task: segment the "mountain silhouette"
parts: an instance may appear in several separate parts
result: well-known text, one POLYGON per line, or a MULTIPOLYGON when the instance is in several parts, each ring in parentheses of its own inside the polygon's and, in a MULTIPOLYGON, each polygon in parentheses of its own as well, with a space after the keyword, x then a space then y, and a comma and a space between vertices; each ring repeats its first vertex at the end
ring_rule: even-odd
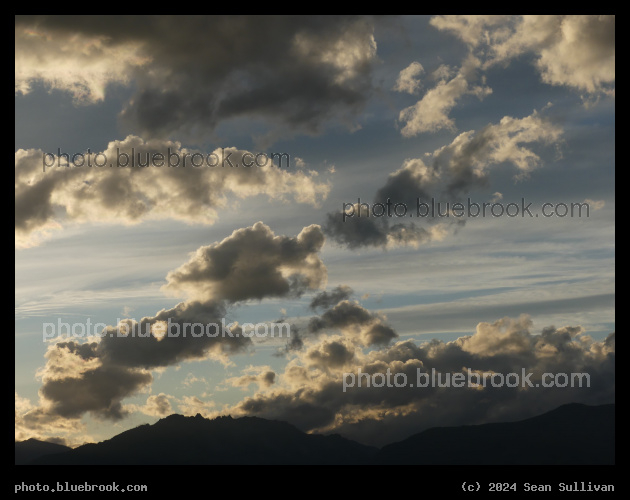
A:
POLYGON ((234 419, 228 416, 209 420, 198 414, 193 418, 175 414, 150 425, 146 424, 124 432, 101 443, 84 445, 65 453, 45 456, 35 460, 33 464, 93 465, 98 464, 130 465, 135 464, 209 465, 226 464, 256 465, 271 464, 367 464, 378 450, 344 438, 338 435, 310 435, 285 422, 268 420, 256 417, 245 417, 234 419))
POLYGON ((379 464, 487 465, 515 465, 519 464, 554 465, 594 465, 615 464, 615 404, 589 406, 575 403, 565 405, 542 415, 516 422, 450 427, 432 428, 399 442, 384 446, 375 457, 375 462, 379 464))
POLYGON ((74 449, 38 453, 28 460, 22 451, 18 463, 18 449, 28 449, 28 442, 52 445, 31 440, 16 444, 16 463, 63 465, 194 465, 237 464, 241 465, 286 464, 422 464, 467 465, 508 464, 614 464, 614 404, 597 406, 570 404, 539 416, 516 422, 451 427, 433 428, 379 449, 364 445, 337 435, 307 434, 285 422, 253 417, 220 417, 210 420, 198 415, 191 417, 174 414, 151 425, 147 424, 128 430, 104 442, 87 444, 74 449))
POLYGON ((42 456, 61 453, 72 450, 71 448, 63 445, 34 439, 30 439, 19 442, 15 442, 15 464, 18 465, 26 464, 42 456))

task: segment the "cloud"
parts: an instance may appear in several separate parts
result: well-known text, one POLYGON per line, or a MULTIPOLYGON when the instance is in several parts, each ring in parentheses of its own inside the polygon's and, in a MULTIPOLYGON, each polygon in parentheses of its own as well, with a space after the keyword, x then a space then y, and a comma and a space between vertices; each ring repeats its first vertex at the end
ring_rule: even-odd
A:
POLYGON ((524 145, 538 143, 550 145, 559 142, 563 132, 561 128, 545 119, 535 110, 531 115, 519 119, 504 115, 498 124, 489 124, 477 133, 473 131, 464 132, 457 136, 451 144, 438 149, 431 154, 435 165, 438 169, 448 169, 449 191, 467 191, 473 185, 485 182, 488 170, 492 167, 503 164, 511 164, 517 168, 516 179, 526 178, 541 162, 540 157, 524 145))
POLYGON ((418 62, 414 61, 406 68, 400 72, 393 90, 400 92, 405 92, 410 94, 414 94, 420 89, 421 83, 417 76, 424 72, 423 66, 418 62))
POLYGON ((338 243, 352 249, 371 246, 385 248, 404 246, 416 246, 433 241, 440 241, 453 231, 457 231, 466 221, 462 218, 438 216, 437 209, 435 215, 429 215, 427 209, 417 204, 422 203, 430 204, 432 200, 442 203, 441 215, 446 214, 446 200, 450 207, 472 189, 487 184, 490 171, 494 168, 511 165, 516 168, 515 180, 526 179, 543 161, 531 145, 559 145, 563 134, 562 128, 548 120, 535 110, 531 115, 520 118, 505 116, 497 123, 488 125, 478 131, 472 130, 460 133, 451 143, 425 154, 424 158, 407 158, 401 167, 389 175, 385 184, 378 189, 372 203, 353 204, 346 212, 333 212, 327 214, 324 232, 338 243), (413 216, 419 221, 408 220, 413 216))
POLYGON ((419 344, 412 340, 405 340, 367 352, 344 336, 323 337, 304 351, 297 352, 279 376, 275 388, 246 398, 222 412, 234 415, 251 415, 288 421, 304 430, 320 432, 336 432, 365 443, 381 445, 434 426, 479 424, 485 422, 521 419, 547 411, 567 402, 598 404, 614 401, 614 332, 602 341, 593 341, 581 327, 568 326, 557 328, 550 325, 537 334, 531 332, 531 320, 526 314, 516 318, 503 318, 492 323, 479 323, 474 334, 449 342, 434 340, 419 344), (369 374, 404 373, 407 381, 416 384, 418 371, 431 374, 433 368, 440 374, 443 387, 397 387, 356 385, 343 388, 344 374, 369 374), (522 375, 524 369, 534 387, 494 387, 488 382, 486 387, 444 387, 447 374, 460 373, 471 374, 492 373, 522 375), (591 386, 543 387, 540 383, 544 373, 589 373, 591 386))
POLYGON ((23 441, 32 438, 72 446, 94 441, 86 432, 86 425, 77 419, 68 419, 52 414, 44 409, 32 404, 29 399, 21 397, 15 391, 15 441, 23 441))
POLYGON ((211 401, 203 401, 196 396, 183 396, 182 398, 177 400, 178 406, 178 412, 186 416, 195 416, 199 414, 206 418, 210 418, 215 412, 214 407, 215 403, 211 401))
POLYGON ((615 15, 537 15, 515 16, 456 16, 437 16, 431 19, 431 24, 441 30, 452 32, 470 47, 471 51, 483 58, 485 69, 497 64, 506 64, 511 60, 524 54, 533 54, 533 62, 540 74, 543 82, 552 85, 562 85, 591 95, 600 93, 614 95, 615 67, 615 15))
POLYGON ((325 284, 327 277, 325 266, 317 254, 326 240, 319 226, 313 225, 304 228, 296 238, 275 235, 268 226, 259 221, 251 227, 234 231, 231 235, 219 243, 199 248, 188 263, 167 274, 167 283, 162 289, 168 292, 181 293, 199 300, 226 300, 233 302, 275 296, 298 296, 308 289, 315 289, 325 284))
MULTIPOLYGON (((111 141, 105 151, 91 154, 91 165, 107 163, 104 167, 75 166, 65 167, 66 161, 55 156, 46 156, 48 164, 56 163, 44 171, 43 162, 44 152, 35 149, 19 150, 15 153, 15 222, 16 244, 22 246, 27 245, 36 230, 44 230, 63 221, 135 224, 148 219, 171 219, 200 224, 212 224, 218 217, 217 210, 228 206, 229 195, 233 200, 263 195, 271 199, 285 201, 289 199, 316 206, 327 196, 331 185, 315 180, 316 172, 300 170, 292 171, 273 165, 271 158, 265 167, 244 167, 252 162, 246 151, 233 148, 219 148, 208 154, 183 148, 179 142, 144 139, 131 135, 122 141, 111 141), (132 157, 146 166, 149 158, 156 160, 146 167, 117 167, 117 158, 123 164, 132 157), (191 161, 203 166, 198 168, 191 165, 191 161), (188 164, 184 166, 184 155, 188 156, 188 164), (168 167, 169 162, 180 167, 168 167), (199 155, 192 161, 192 154, 199 155), (216 167, 207 166, 219 163, 216 167)), ((74 164, 79 165, 88 161, 86 157, 76 156, 74 164)))
POLYGON ((49 346, 46 355, 47 365, 37 372, 42 381, 40 396, 45 402, 44 407, 48 413, 66 418, 79 418, 88 411, 101 419, 118 420, 127 415, 127 411, 122 407, 121 400, 146 388, 154 379, 148 371, 103 362, 97 354, 98 343, 94 342, 81 344, 73 341, 67 342, 58 342, 49 346))
MULTIPOLYGON (((189 298, 170 309, 164 309, 139 321, 124 319, 117 325, 106 326, 98 337, 81 341, 61 339, 49 345, 46 354, 46 365, 37 372, 42 381, 38 411, 50 416, 77 419, 88 412, 100 419, 121 420, 133 410, 160 416, 171 410, 165 395, 149 397, 145 406, 121 405, 125 398, 148 390, 153 380, 152 371, 191 360, 213 359, 229 365, 229 356, 244 352, 253 345, 251 338, 245 335, 239 325, 225 320, 229 307, 240 301, 302 293, 307 289, 315 289, 326 282, 326 269, 317 254, 325 241, 319 225, 305 227, 296 237, 276 236, 269 227, 260 222, 251 227, 238 230, 221 242, 199 249, 188 263, 167 275, 166 290, 185 291, 189 298)), ((265 372, 257 380, 262 384, 273 382, 273 373, 265 372)))
POLYGON ((251 384, 257 384, 260 391, 275 384, 276 374, 269 365, 263 366, 250 366, 242 370, 244 374, 238 377, 231 377, 224 380, 221 385, 224 386, 239 387, 243 390, 247 390, 251 384))
MULTIPOLYGON (((584 98, 587 103, 603 94, 614 96, 615 66, 615 16, 576 15, 572 16, 550 15, 510 16, 447 15, 432 17, 430 24, 440 30, 453 33, 468 46, 469 52, 455 76, 448 66, 442 65, 430 75, 439 82, 416 103, 400 111, 398 120, 403 126, 400 131, 404 137, 412 137, 425 132, 433 132, 443 129, 456 130, 455 123, 449 114, 463 96, 472 95, 482 99, 491 94, 493 89, 485 85, 484 71, 498 64, 506 65, 512 60, 525 54, 533 56, 533 63, 540 73, 542 81, 548 84, 567 86, 585 94, 584 98)), ((413 65, 401 72, 395 89, 412 93, 418 89, 418 81, 413 77, 421 71, 419 67, 413 65)))
POLYGON ((198 377, 193 374, 194 373, 189 372, 183 382, 182 381, 183 385, 188 387, 195 383, 203 383, 204 385, 208 385, 208 383, 205 377, 198 377))
POLYGON ((25 25, 18 26, 19 21, 16 21, 15 40, 15 93, 29 94, 33 82, 41 81, 51 88, 71 93, 76 102, 83 104, 100 102, 104 99, 107 86, 113 83, 128 84, 135 69, 139 69, 149 64, 151 59, 143 54, 141 44, 135 41, 123 44, 113 44, 110 38, 104 35, 95 35, 75 33, 64 34, 38 28, 37 23, 33 23, 29 28, 25 25))
POLYGON ((422 99, 415 104, 400 111, 398 121, 405 124, 400 131, 404 137, 412 137, 424 132, 434 132, 444 128, 455 131, 455 123, 448 115, 459 99, 466 95, 473 95, 481 99, 492 93, 492 89, 486 86, 473 85, 474 81, 478 79, 478 70, 482 64, 478 59, 472 56, 468 56, 457 73, 453 78, 440 80, 436 86, 426 92, 422 99))
POLYGON ((219 302, 204 302, 192 301, 179 303, 174 308, 160 310, 155 316, 145 317, 135 323, 131 320, 124 320, 118 325, 105 327, 102 338, 98 345, 96 351, 100 359, 109 364, 127 367, 139 367, 150 369, 165 367, 185 361, 206 359, 225 360, 227 356, 243 352, 252 345, 251 340, 243 334, 239 326, 226 327, 231 323, 224 320, 227 313, 226 304, 219 302), (125 325, 130 334, 124 335, 117 332, 124 332, 125 325), (170 327, 170 334, 164 334, 170 327))
POLYGON ((310 308, 314 310, 321 308, 322 309, 328 309, 330 308, 342 300, 346 300, 353 294, 353 290, 348 285, 339 285, 330 292, 323 291, 315 295, 311 301, 310 308))
POLYGON ((309 333, 318 333, 323 330, 338 329, 342 330, 344 334, 358 340, 361 344, 369 346, 376 345, 385 345, 398 336, 393 329, 385 324, 386 317, 371 312, 361 306, 356 302, 343 300, 320 316, 311 318, 309 325, 309 333))
POLYGON ((307 367, 315 367, 320 370, 337 369, 350 364, 354 360, 355 354, 355 348, 352 343, 343 338, 335 338, 331 339, 325 339, 315 346, 307 350, 304 356, 304 361, 307 367))
POLYGON ((148 416, 161 417, 167 416, 173 413, 171 404, 169 400, 174 397, 163 393, 156 395, 152 395, 147 398, 146 404, 141 406, 133 405, 127 405, 129 411, 138 411, 148 416))
POLYGON ((599 200, 585 199, 583 203, 587 203, 588 204, 590 209, 595 210, 600 210, 604 208, 605 204, 605 200, 599 200))
POLYGON ((360 113, 372 91, 372 67, 376 59, 376 43, 374 39, 374 18, 361 16, 266 16, 263 23, 258 16, 181 16, 176 19, 158 16, 100 16, 97 21, 92 17, 70 16, 17 16, 16 21, 16 92, 27 93, 33 81, 42 81, 50 87, 72 92, 75 98, 90 102, 101 100, 109 83, 133 83, 137 90, 121 112, 122 120, 147 137, 166 138, 175 135, 201 141, 222 121, 240 117, 262 119, 288 133, 318 133, 329 120, 344 120, 352 128, 354 118, 360 113))
MULTIPOLYGON (((291 331, 290 338, 285 345, 273 354, 278 357, 288 357, 293 351, 302 351, 312 344, 312 339, 325 335, 342 333, 343 337, 343 342, 371 346, 385 345, 399 336, 387 323, 387 319, 384 315, 373 313, 364 308, 356 301, 347 300, 353 293, 352 289, 346 285, 339 285, 329 292, 323 291, 315 295, 310 304, 310 308, 315 311, 321 310, 321 314, 310 318, 304 323, 299 326, 291 325, 291 331)), ((342 345, 330 344, 328 352, 313 352, 312 357, 333 360, 344 359, 346 348, 342 345)))

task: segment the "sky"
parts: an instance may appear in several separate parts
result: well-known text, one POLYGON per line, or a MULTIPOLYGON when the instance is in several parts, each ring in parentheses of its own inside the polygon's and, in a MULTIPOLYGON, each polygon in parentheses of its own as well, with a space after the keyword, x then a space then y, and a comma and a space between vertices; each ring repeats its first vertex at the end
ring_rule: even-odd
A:
POLYGON ((601 404, 614 402, 614 273, 615 16, 463 16, 217 16, 15 17, 15 439, 39 438, 75 446, 104 439, 171 414, 253 416, 287 421, 308 433, 336 433, 377 447, 434 426, 520 420, 571 402, 601 404), (533 387, 413 387, 417 373, 532 373, 533 387), (542 387, 543 373, 589 373, 590 387, 542 387), (374 381, 387 372, 405 375, 407 387, 349 385, 361 371, 374 381), (183 335, 184 324, 222 325, 233 335, 208 327, 201 335, 183 335), (154 162, 144 167, 120 166, 126 155, 154 162), (273 323, 286 325, 285 336, 269 335, 273 323), (247 324, 259 326, 268 335, 247 335, 247 324), (169 155, 196 163, 164 165, 169 155), (433 199, 442 212, 423 215, 433 199), (486 202, 486 216, 472 214, 486 202), (170 324, 180 335, 164 334, 170 324))

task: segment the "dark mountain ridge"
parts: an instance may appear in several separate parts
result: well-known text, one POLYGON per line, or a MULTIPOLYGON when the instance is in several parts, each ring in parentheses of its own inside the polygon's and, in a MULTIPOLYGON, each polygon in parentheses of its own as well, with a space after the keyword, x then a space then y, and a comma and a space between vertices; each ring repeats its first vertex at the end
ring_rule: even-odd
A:
POLYGON ((522 465, 532 464, 541 465, 594 465, 615 464, 615 405, 588 406, 576 403, 564 405, 547 413, 521 421, 454 427, 432 428, 399 442, 384 446, 375 458, 375 462, 381 464, 437 464, 460 465, 494 465, 499 464, 522 465))
POLYGON ((615 420, 615 405, 588 406, 580 404, 568 404, 539 416, 516 422, 496 423, 455 427, 432 428, 380 449, 364 445, 337 435, 306 434, 288 423, 255 417, 220 417, 210 420, 199 415, 190 417, 174 414, 151 425, 147 424, 128 430, 103 442, 82 445, 74 449, 58 449, 49 448, 25 461, 26 455, 21 452, 18 463, 18 448, 32 440, 16 444, 16 464, 101 465, 185 465, 236 464, 242 465, 315 464, 345 465, 350 464, 435 464, 454 465, 519 464, 613 464, 615 460, 614 432, 615 420))
POLYGON ((59 444, 33 439, 32 438, 27 440, 19 442, 15 442, 15 465, 21 465, 26 464, 38 458, 46 455, 57 454, 72 450, 72 448, 59 444))

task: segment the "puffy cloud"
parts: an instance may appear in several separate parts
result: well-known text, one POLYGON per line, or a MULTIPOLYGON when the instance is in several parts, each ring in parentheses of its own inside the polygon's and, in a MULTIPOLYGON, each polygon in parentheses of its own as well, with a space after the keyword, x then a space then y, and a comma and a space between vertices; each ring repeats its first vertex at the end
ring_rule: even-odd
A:
POLYGON ((275 383, 276 378, 276 374, 269 365, 263 366, 250 366, 242 370, 244 375, 237 377, 232 377, 225 379, 222 383, 223 386, 239 387, 246 391, 251 384, 257 384, 260 390, 267 388, 275 383))
POLYGON ((365 351, 346 337, 323 337, 304 351, 296 352, 273 388, 244 399, 223 413, 255 415, 267 418, 286 420, 305 430, 324 432, 335 432, 366 443, 381 445, 437 425, 460 425, 520 419, 550 410, 561 404, 572 402, 599 404, 614 401, 614 333, 602 341, 594 341, 579 327, 544 328, 538 335, 531 332, 531 319, 523 314, 520 318, 503 318, 492 323, 479 323, 474 334, 449 342, 434 340, 420 344, 410 339, 374 350, 365 351), (509 387, 505 384, 495 387, 487 380, 486 386, 445 386, 446 378, 461 372, 476 383, 475 374, 492 373, 506 375, 511 372, 521 376, 530 372, 531 387, 509 387), (541 383, 545 373, 559 374, 588 373, 591 384, 561 386, 562 376, 555 387, 544 387, 541 383), (366 384, 366 378, 379 379, 389 371, 392 375, 403 374, 414 387, 381 386, 366 384), (419 372, 431 375, 433 368, 441 378, 442 386, 415 387, 419 372), (350 384, 349 374, 357 375, 364 372, 362 387, 350 384), (349 383, 344 393, 344 380, 349 383))
POLYGON ((181 399, 177 400, 178 406, 178 412, 186 416, 195 416, 199 414, 207 418, 211 417, 215 412, 214 408, 215 404, 211 401, 202 401, 198 396, 183 396, 181 399))
POLYGON ((541 161, 540 157, 530 149, 523 145, 540 143, 548 145, 556 143, 562 138, 562 129, 543 118, 538 112, 534 111, 531 115, 523 118, 503 117, 498 124, 489 124, 477 133, 473 131, 464 132, 457 136, 451 144, 438 149, 432 153, 435 168, 448 170, 449 184, 449 191, 466 191, 473 185, 484 182, 491 167, 503 164, 511 164, 517 168, 516 179, 526 178, 531 171, 539 166, 541 161))
POLYGON ((123 418, 127 413, 122 407, 121 400, 146 388, 153 380, 152 374, 144 370, 121 366, 101 361, 95 350, 99 343, 94 342, 81 344, 74 341, 58 342, 49 346, 46 354, 47 364, 38 373, 42 381, 40 396, 45 402, 43 406, 48 413, 67 418, 79 418, 88 411, 101 418, 115 420, 123 418))
POLYGON ((511 165, 516 168, 515 179, 524 179, 543 162, 531 145, 558 145, 562 137, 563 130, 536 111, 522 119, 506 116, 497 123, 488 125, 477 132, 473 130, 462 132, 449 144, 425 154, 425 158, 415 158, 404 160, 402 167, 389 175, 385 184, 377 190, 373 203, 354 204, 345 211, 328 213, 324 230, 333 240, 350 248, 358 248, 368 246, 378 247, 415 246, 432 241, 439 241, 451 232, 460 228, 465 222, 464 218, 445 217, 447 200, 450 208, 465 193, 486 183, 491 169, 504 165, 511 165), (431 199, 442 203, 441 216, 428 214, 425 207, 419 208, 418 203, 431 203, 431 199), (412 221, 393 223, 389 219, 409 220, 410 215, 422 221, 421 225, 412 221), (396 204, 401 204, 400 213, 396 211, 396 204), (377 207, 378 213, 374 210, 374 204, 383 204, 377 207))
POLYGON ((378 190, 375 198, 376 202, 382 203, 386 203, 388 199, 397 202, 405 203, 408 207, 415 205, 417 197, 428 198, 441 178, 441 174, 439 168, 435 165, 427 166, 422 159, 418 158, 406 159, 403 163, 402 167, 389 175, 385 185, 378 190))
POLYGON ((347 300, 353 293, 352 289, 345 285, 339 285, 329 292, 325 291, 316 294, 311 301, 310 307, 314 310, 322 310, 321 314, 310 318, 304 326, 291 325, 291 334, 287 344, 276 352, 275 356, 287 356, 296 351, 301 351, 312 346, 312 338, 334 334, 341 334, 340 340, 327 345, 324 351, 311 349, 310 354, 314 359, 328 360, 333 364, 341 362, 345 359, 352 359, 353 345, 378 346, 386 345, 399 336, 386 322, 387 318, 383 315, 371 312, 364 308, 356 301, 347 300))
POLYGON ((323 291, 315 295, 311 301, 310 308, 314 310, 320 309, 328 309, 335 305, 342 300, 346 300, 353 294, 353 290, 348 285, 339 285, 330 292, 323 291))
POLYGON ((90 221, 129 224, 138 223, 146 219, 174 219, 210 225, 217 219, 217 209, 227 206, 229 194, 236 199, 263 195, 283 201, 290 197, 297 202, 316 206, 328 195, 330 184, 315 181, 315 172, 301 170, 291 171, 282 166, 275 166, 269 156, 268 164, 262 167, 244 167, 253 161, 253 154, 234 148, 219 148, 209 154, 184 148, 177 142, 143 139, 131 135, 121 141, 111 141, 105 151, 91 154, 90 164, 102 164, 107 160, 105 167, 73 166, 88 162, 88 157, 76 157, 70 167, 65 167, 66 160, 51 155, 46 157, 47 163, 56 165, 44 169, 44 151, 19 149, 15 154, 15 220, 16 242, 18 246, 27 244, 34 230, 49 228, 64 220, 81 222, 90 221), (123 164, 135 157, 135 167, 118 167, 117 158, 123 164), (138 167, 138 161, 146 166, 150 157, 151 161, 147 167, 138 167), (172 164, 180 167, 168 167, 170 152, 172 164), (202 167, 194 167, 191 161, 202 167))
POLYGON ((317 333, 327 329, 340 329, 348 336, 356 338, 361 343, 368 346, 373 345, 382 345, 387 344, 399 335, 393 329, 383 323, 386 318, 382 316, 371 312, 361 306, 357 302, 353 302, 346 300, 342 300, 332 308, 324 312, 321 316, 312 318, 309 323, 309 333, 317 333))
POLYGON ((453 78, 440 80, 435 87, 427 91, 419 102, 400 111, 398 120, 405 125, 401 129, 402 136, 411 137, 424 132, 434 132, 444 128, 455 130, 454 121, 449 117, 449 113, 460 98, 466 95, 473 95, 481 99, 492 93, 492 89, 486 86, 475 85, 472 83, 479 78, 477 73, 482 63, 476 58, 470 55, 464 62, 458 72, 453 78))
MULTIPOLYGON (((555 15, 505 16, 446 15, 433 17, 430 22, 437 29, 454 33, 468 46, 469 52, 456 74, 452 77, 452 70, 443 65, 431 74, 438 81, 437 85, 427 91, 417 103, 400 111, 399 120, 403 125, 401 132, 403 136, 410 137, 426 132, 432 132, 442 129, 456 130, 454 120, 448 115, 464 95, 473 95, 481 99, 492 93, 492 89, 485 85, 484 71, 497 64, 506 64, 511 60, 524 54, 533 54, 535 65, 545 83, 570 87, 591 96, 603 94, 614 95, 615 65, 615 16, 576 15, 570 16, 555 15)), ((401 73, 396 89, 410 91, 417 89, 417 80, 413 79, 419 70, 410 66, 401 73)))
POLYGON ((138 411, 148 416, 161 417, 165 417, 172 413, 172 407, 170 401, 168 400, 174 397, 161 393, 161 394, 149 396, 145 404, 141 406, 135 405, 127 405, 125 406, 128 411, 138 411))
POLYGON ((304 361, 307 367, 315 367, 320 370, 337 369, 350 364, 354 359, 355 355, 355 348, 354 344, 343 338, 335 338, 331 339, 324 339, 318 344, 307 350, 304 356, 304 361))
POLYGON ((201 140, 222 121, 236 117, 260 118, 276 125, 285 132, 317 132, 331 119, 343 119, 352 127, 352 120, 362 109, 372 90, 372 66, 376 57, 373 18, 357 16, 243 16, 180 16, 176 20, 161 16, 99 16, 98 20, 91 16, 17 16, 16 21, 16 91, 28 92, 32 81, 42 81, 52 87, 70 91, 78 98, 89 101, 101 100, 108 83, 133 81, 137 90, 121 112, 122 118, 146 136, 164 138, 175 134, 201 140))
MULTIPOLYGON (((59 340, 49 346, 46 354, 47 364, 37 372, 42 381, 39 406, 29 413, 39 412, 52 418, 77 419, 88 412, 99 418, 120 420, 133 410, 152 415, 162 415, 170 411, 170 404, 166 395, 151 396, 143 407, 121 404, 125 398, 148 389, 153 380, 151 371, 191 360, 214 359, 229 365, 228 356, 244 352, 253 345, 251 338, 243 334, 242 328, 225 320, 228 307, 239 301, 301 293, 309 288, 316 288, 325 283, 327 270, 317 255, 325 240, 319 226, 313 225, 304 228, 297 237, 277 236, 264 224, 258 223, 251 227, 238 230, 221 242, 200 249, 187 264, 168 274, 166 289, 186 292, 190 297, 172 308, 162 310, 139 321, 124 319, 117 325, 107 326, 98 337, 81 342, 74 340, 59 340)), ((255 376, 261 385, 273 383, 275 374, 270 370, 255 376)), ((193 401, 184 401, 184 407, 197 408, 193 401)))
POLYGON ((98 344, 97 353, 100 359, 107 363, 128 367, 141 367, 145 369, 152 369, 164 367, 189 360, 214 359, 224 361, 226 356, 243 352, 252 345, 250 337, 243 336, 240 327, 231 325, 224 320, 227 313, 226 303, 218 302, 204 302, 192 301, 179 303, 174 308, 160 310, 155 316, 145 317, 138 322, 123 320, 119 325, 106 327, 103 332, 103 336, 98 344), (130 333, 124 334, 125 328, 130 333))
POLYGON ((113 44, 106 35, 74 34, 55 33, 45 29, 39 29, 35 23, 30 27, 16 25, 15 36, 15 93, 26 94, 30 92, 32 83, 40 80, 52 88, 70 92, 76 101, 83 103, 93 103, 103 100, 107 86, 112 83, 128 84, 135 69, 141 68, 150 62, 150 58, 142 54, 141 44, 134 42, 123 44, 113 44))
POLYGON ((20 397, 16 391, 15 396, 15 441, 23 441, 31 438, 63 444, 67 446, 73 446, 95 441, 86 432, 86 425, 78 419, 66 418, 52 413, 45 407, 34 405, 26 398, 20 397))
POLYGON ((497 63, 505 63, 523 54, 533 54, 535 64, 544 82, 553 85, 564 85, 589 94, 609 93, 614 95, 615 67, 615 15, 536 15, 514 16, 457 16, 435 16, 430 23, 438 29, 452 32, 468 45, 474 53, 483 58, 485 69, 497 63))
POLYGON ((468 45, 476 47, 483 42, 489 42, 496 33, 491 30, 495 29, 500 34, 500 28, 510 20, 510 16, 502 15, 440 15, 432 18, 430 22, 434 27, 441 30, 453 32, 468 45))
POLYGON ((251 227, 234 231, 231 236, 218 243, 198 249, 189 262, 167 274, 167 283, 163 288, 167 292, 182 293, 199 300, 224 299, 232 302, 274 296, 300 295, 307 289, 315 289, 326 283, 327 276, 325 266, 317 254, 323 245, 325 239, 320 227, 315 224, 304 228, 296 238, 275 235, 268 226, 260 222, 251 227))
POLYGON ((399 92, 405 92, 411 94, 415 94, 420 88, 421 84, 417 76, 424 72, 423 66, 418 62, 414 61, 406 68, 402 70, 399 74, 396 84, 393 89, 399 92))

